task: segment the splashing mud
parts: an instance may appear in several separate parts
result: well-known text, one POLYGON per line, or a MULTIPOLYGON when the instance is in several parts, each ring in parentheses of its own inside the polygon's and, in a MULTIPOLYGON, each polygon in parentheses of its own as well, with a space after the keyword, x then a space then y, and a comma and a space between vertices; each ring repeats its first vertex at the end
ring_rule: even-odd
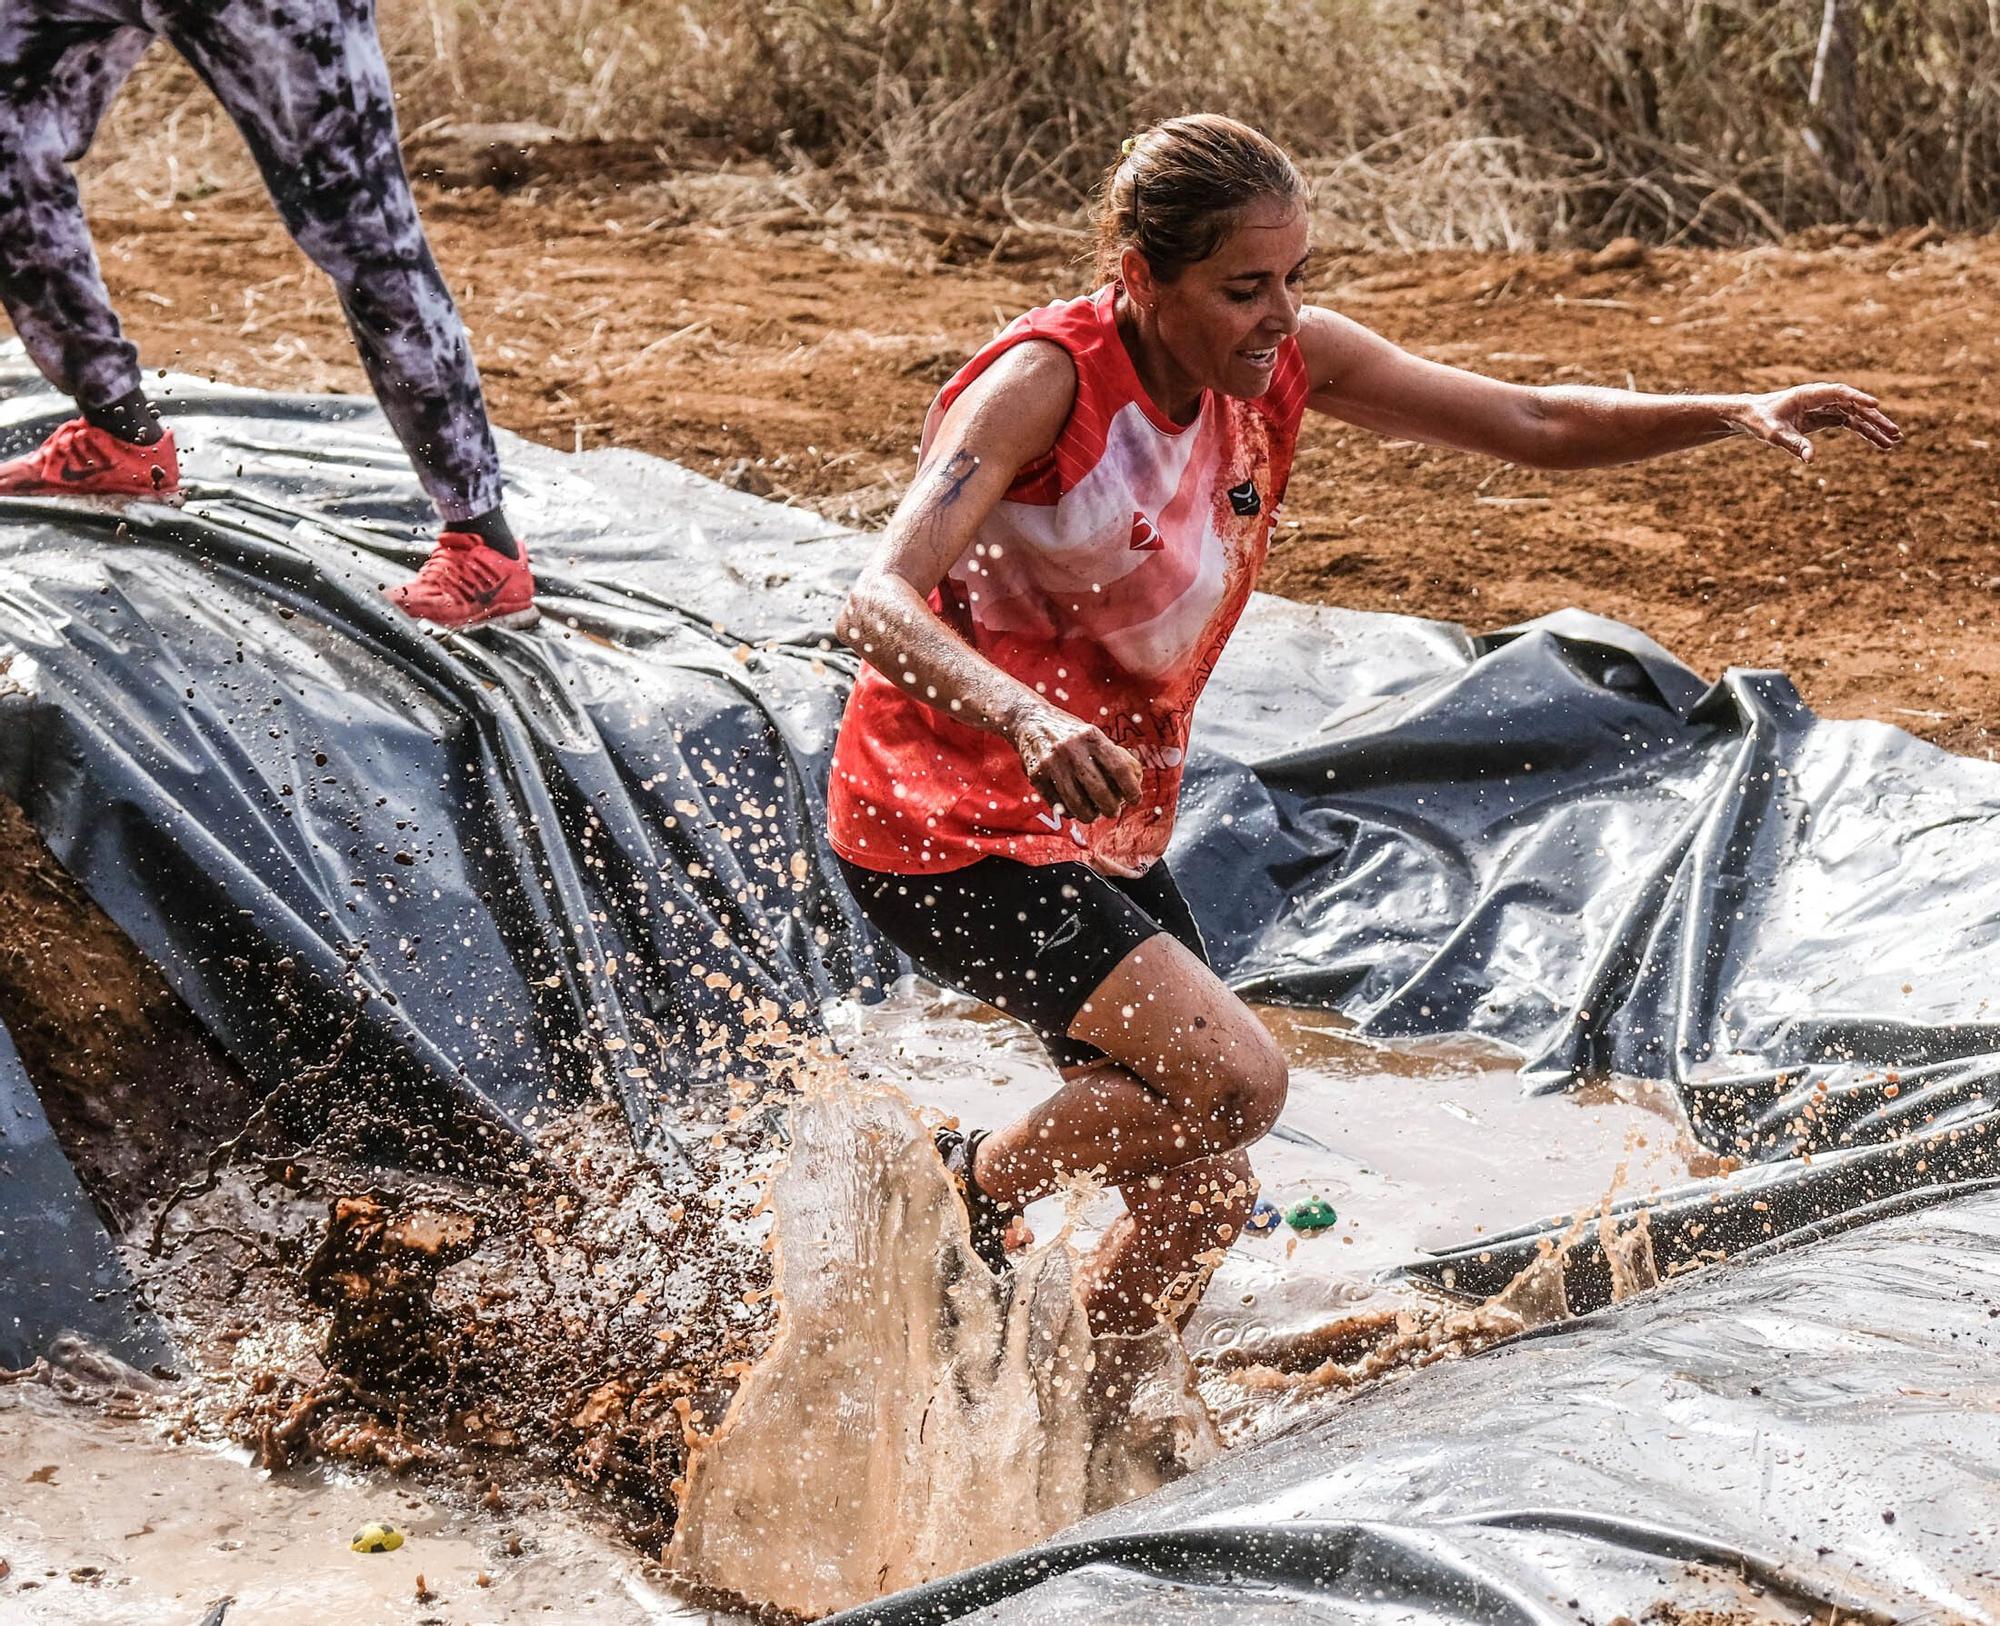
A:
POLYGON ((854 1085, 808 1095, 791 1110, 792 1152, 774 1182, 781 1320, 772 1349, 747 1376, 719 1430, 695 1444, 670 1560, 711 1587, 806 1615, 826 1612, 1021 1549, 1085 1515, 1156 1488, 1220 1449, 1178 1342, 1164 1328, 1141 1339, 1092 1338, 1072 1285, 1066 1236, 1044 1243, 997 1281, 969 1250, 964 1210, 937 1160, 927 1131, 897 1092, 854 1085))
MULTIPOLYGON (((1287 1423, 1357 1386, 1449 1357, 1474 1353, 1530 1327, 1568 1316, 1563 1266, 1590 1226, 1605 1244, 1618 1297, 1640 1290, 1653 1276, 1645 1225, 1610 1214, 1615 1195, 1681 1188, 1704 1169, 1672 1091, 1640 1081, 1604 1080, 1574 1094, 1526 1096, 1506 1054, 1469 1042, 1385 1046, 1360 1039, 1327 1013, 1267 1009, 1261 1013, 1288 1056, 1293 1082, 1283 1122, 1252 1154, 1265 1197, 1282 1207, 1318 1195, 1338 1209, 1338 1225, 1310 1238, 1285 1230, 1244 1239, 1228 1253, 1183 1335, 1204 1403, 1232 1447, 1287 1423), (1581 1216, 1508 1290, 1482 1306, 1448 1303, 1391 1273, 1430 1249, 1539 1220, 1554 1211, 1581 1216)), ((1053 1079, 1031 1038, 970 1002, 912 981, 884 1004, 835 1012, 835 1025, 852 1067, 974 1125, 1002 1123, 1046 1095, 1053 1079)), ((1052 1200, 1029 1210, 1043 1235, 1070 1219, 1080 1248, 1118 1211, 1110 1194, 1073 1216, 1052 1200)))
MULTIPOLYGON (((1324 1018, 1265 1013, 1295 1066, 1292 1106, 1256 1159, 1267 1196, 1283 1204, 1318 1195, 1340 1210, 1332 1230, 1246 1239, 1228 1254, 1184 1339, 1092 1340, 1071 1289, 1072 1262, 1117 1211, 1116 1195, 1079 1190, 1030 1210, 1042 1244, 996 1282, 967 1250, 962 1208, 938 1164, 925 1123, 940 1113, 974 1126, 1003 1123, 1049 1091, 1047 1061, 1017 1030, 952 997, 913 985, 879 1006, 834 1012, 840 1057, 810 1045, 778 1083, 723 1089, 682 1136, 699 1166, 690 1185, 637 1153, 609 1105, 541 1116, 537 1164, 466 1178, 383 1167, 337 1113, 304 1145, 273 1119, 158 1209, 160 1251, 140 1261, 150 1296, 169 1309, 195 1380, 132 1401, 167 1442, 125 1443, 139 1472, 161 1451, 281 1493, 353 1474, 452 1512, 469 1540, 516 1527, 521 1509, 578 1491, 617 1523, 636 1564, 657 1553, 704 1593, 811 1615, 1016 1550, 1367 1383, 1466 1353, 1564 1315, 1563 1258, 1593 1225, 1621 1298, 1654 1279, 1644 1223, 1618 1222, 1598 1199, 1612 1164, 1628 1161, 1636 1190, 1686 1182, 1691 1149, 1660 1102, 1599 1090, 1588 1099, 1523 1097, 1505 1059, 1463 1048, 1386 1051, 1357 1042, 1324 1018), (1427 1247, 1535 1220, 1555 1209, 1582 1216, 1508 1291, 1483 1306, 1449 1306, 1383 1274, 1427 1247), (274 1476, 252 1481, 236 1463, 248 1457, 274 1476)), ((342 1551, 317 1551, 244 1585, 276 1606, 342 1551)), ((533 1618, 532 1588, 515 1611, 492 1607, 490 1619, 533 1618)), ((135 1606, 149 1583, 129 1565, 135 1606)))
POLYGON ((1071 1285, 1072 1254, 1061 1231, 997 1282, 968 1250, 963 1209, 909 1100, 819 1050, 798 1057, 781 1102, 740 1093, 715 1103, 708 1134, 684 1136, 700 1174, 691 1188, 632 1150, 609 1107, 544 1119, 534 1174, 514 1187, 471 1186, 434 1174, 361 1170, 345 1151, 275 1148, 179 1189, 160 1217, 148 1285, 180 1309, 176 1329, 201 1371, 197 1384, 148 1401, 180 1439, 245 1442, 267 1471, 337 1464, 409 1474, 498 1511, 521 1471, 555 1472, 600 1492, 641 1551, 660 1552, 705 1593, 814 1614, 1020 1548, 1093 1511, 1153 1489, 1221 1448, 1179 1344, 1165 1330, 1141 1339, 1091 1339, 1071 1285))
POLYGON ((176 1214, 152 1290, 171 1283, 183 1344, 197 1355, 202 1381, 187 1394, 182 1425, 190 1434, 249 1441, 267 1469, 324 1459, 489 1480, 494 1462, 521 1457, 606 1491, 640 1545, 656 1549, 670 1527, 687 1417, 720 1412, 732 1380, 769 1342, 769 1222, 753 1212, 774 1152, 754 1137, 703 1148, 700 1186, 690 1191, 631 1149, 615 1111, 595 1107, 545 1125, 542 1175, 518 1189, 468 1188, 429 1176, 383 1174, 356 1188, 352 1164, 300 1155, 227 1180, 176 1214))
POLYGON ((1522 1333, 1572 1318, 1566 1286, 1568 1259, 1588 1233, 1594 1235, 1610 1268, 1613 1303, 1658 1286, 1648 1214, 1617 1215, 1612 1208, 1628 1177, 1628 1165, 1620 1163, 1595 1208, 1578 1214, 1559 1237, 1542 1241, 1533 1260, 1495 1296, 1475 1304, 1446 1304, 1430 1299, 1344 1317, 1308 1332, 1226 1352, 1213 1362, 1204 1393, 1232 1442, 1288 1421, 1329 1392, 1359 1388, 1396 1373, 1475 1354, 1522 1333))

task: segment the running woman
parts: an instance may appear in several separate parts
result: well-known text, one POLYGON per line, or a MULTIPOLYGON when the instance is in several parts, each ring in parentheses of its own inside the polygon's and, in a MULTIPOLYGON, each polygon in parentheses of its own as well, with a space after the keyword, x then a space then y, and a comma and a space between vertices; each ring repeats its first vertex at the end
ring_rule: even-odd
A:
POLYGON ((0 465, 0 493, 173 496, 180 484, 176 444, 142 389, 138 358, 109 303, 70 167, 87 149, 109 101, 156 38, 164 38, 194 67, 239 127, 293 240, 334 282, 374 390, 444 523, 434 550, 415 579, 387 593, 409 615, 443 627, 529 625, 536 617, 527 549, 511 533, 502 506, 501 472, 465 330, 426 243, 400 155, 392 94, 370 0, 5 0, 0 5, 0 298, 38 369, 81 408, 34 452, 0 465))
POLYGON ((829 785, 830 838, 863 911, 927 976, 1001 1007, 1037 1032, 1064 1078, 1051 1099, 1003 1129, 939 1137, 984 1259, 998 1270, 1013 1217, 1074 1173, 1119 1186, 1127 1207, 1079 1273, 1084 1302, 1099 1330, 1129 1332, 1184 1317, 1250 1211, 1256 1190, 1246 1149, 1274 1126, 1287 1096, 1285 1057, 1253 1012, 1214 973, 1166 861, 1195 702, 1254 586, 1308 409, 1377 432, 1558 470, 1633 462, 1743 434, 1809 460, 1811 431, 1844 427, 1884 449, 1902 436, 1870 395, 1830 382, 1759 395, 1678 396, 1502 383, 1411 355, 1335 311, 1301 304, 1309 240, 1305 188, 1293 163, 1267 138, 1228 118, 1198 115, 1159 124, 1129 144, 1104 185, 1097 222, 1103 287, 1027 313, 980 350, 944 387, 925 421, 920 472, 841 611, 840 634, 866 661, 841 722, 829 785))

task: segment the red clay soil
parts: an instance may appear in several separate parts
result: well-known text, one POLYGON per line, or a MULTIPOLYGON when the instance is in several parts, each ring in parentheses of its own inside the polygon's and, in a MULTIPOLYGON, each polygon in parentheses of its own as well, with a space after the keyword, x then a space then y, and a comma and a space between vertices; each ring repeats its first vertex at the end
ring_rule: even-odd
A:
MULTIPOLYGON (((1487 629, 1571 604, 1636 623, 1711 677, 1729 665, 1783 667, 1824 713, 1883 718, 1957 750, 1987 755, 2000 722, 2000 486, 1993 474, 2000 415, 1985 388, 2000 338, 2000 241, 1846 237, 1741 251, 1659 251, 1626 268, 1588 273, 1572 255, 1341 255, 1318 268, 1313 295, 1427 354, 1515 379, 1629 383, 1655 390, 1758 388, 1834 376, 1877 391, 1910 432, 1906 449, 1887 457, 1834 437, 1809 468, 1742 441, 1640 468, 1552 476, 1381 439, 1317 419, 1310 429, 1264 586, 1302 599, 1449 618, 1487 629)), ((1088 285, 1065 240, 980 223, 857 213, 835 224, 802 208, 773 208, 734 228, 702 224, 683 191, 561 188, 422 190, 438 256, 461 295, 498 421, 546 444, 634 446, 842 519, 879 522, 908 474, 922 409, 938 382, 997 325, 1031 303, 1088 285)), ((328 285, 290 246, 259 193, 243 188, 164 210, 111 202, 95 211, 109 282, 148 362, 266 387, 364 388, 328 285)))
POLYGON ((0 1015, 56 1129, 97 1200, 116 1225, 130 1223, 145 1204, 194 1171, 207 1147, 236 1132, 254 1105, 255 1095, 219 1054, 157 972, 58 866, 15 803, 0 797, 0 1015))

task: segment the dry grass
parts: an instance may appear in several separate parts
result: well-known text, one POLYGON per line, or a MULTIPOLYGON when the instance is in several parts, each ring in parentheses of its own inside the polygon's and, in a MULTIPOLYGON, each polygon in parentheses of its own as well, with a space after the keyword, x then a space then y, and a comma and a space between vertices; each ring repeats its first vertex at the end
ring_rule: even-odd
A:
POLYGON ((1978 0, 1489 0, 1466 47, 1467 115, 1483 129, 1522 146, 1528 167, 1556 185, 1564 210, 1548 222, 1553 231, 1711 241, 1774 236, 1802 226, 1843 221, 1986 228, 2000 206, 2000 6, 1978 0))
MULTIPOLYGON (((1122 136, 1154 118, 1198 107, 1223 108, 1266 127, 1300 154, 1317 180, 1325 235, 1334 243, 1515 248, 1597 242, 1626 233, 1664 242, 1770 239, 1812 224, 1855 221, 1986 229, 2000 211, 2000 0, 1149 0, 382 0, 382 24, 409 132, 420 136, 444 123, 530 122, 571 138, 657 144, 661 171, 753 167, 764 202, 825 209, 831 201, 963 212, 989 220, 1073 223, 1122 136)), ((239 146, 193 78, 163 50, 151 57, 106 126, 93 179, 159 205, 253 181, 239 146)))

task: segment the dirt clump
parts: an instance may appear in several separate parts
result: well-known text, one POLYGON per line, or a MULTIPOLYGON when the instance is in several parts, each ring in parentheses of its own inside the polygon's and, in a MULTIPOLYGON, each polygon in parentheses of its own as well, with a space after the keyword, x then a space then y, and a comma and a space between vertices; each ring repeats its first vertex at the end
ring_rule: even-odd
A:
MULTIPOLYGON (((532 1176, 512 1187, 461 1184, 439 1174, 381 1167, 336 1088, 328 1093, 316 1139, 299 1143, 287 1114, 262 1111, 293 1086, 259 1099, 134 946, 62 871, 17 806, 0 798, 0 1011, 64 1146, 126 1250, 147 1297, 169 1320, 194 1382, 180 1386, 116 1384, 120 1404, 142 1405, 185 1436, 248 1441, 268 1467, 322 1458, 464 1481, 497 1498, 496 1474, 544 1469, 605 1488, 642 1544, 656 1550, 669 1530, 689 1427, 720 1415, 737 1377, 762 1349, 770 1329, 768 1218, 756 1218, 762 1130, 747 1111, 743 1135, 701 1141, 692 1178, 670 1176, 632 1146, 622 1116, 606 1105, 573 1108, 544 1127, 532 1176)), ((106 1385, 69 1377, 102 1357, 72 1349, 42 1379, 89 1395, 106 1385)), ((339 1069, 340 1046, 304 1082, 339 1069)))
POLYGON ((324 1349, 328 1365, 374 1383, 394 1383, 432 1374, 440 1367, 439 1333, 432 1298, 440 1271, 472 1251, 479 1229, 472 1215, 439 1207, 416 1207, 393 1213, 378 1194, 366 1193, 335 1198, 323 1238, 300 1274, 307 1300, 332 1312, 324 1349))
POLYGON ((632 1149, 621 1116, 605 1106, 554 1119, 542 1133, 543 1172, 521 1189, 468 1188, 416 1171, 360 1182, 354 1163, 304 1150, 286 1161, 285 1180, 245 1167, 187 1199, 175 1215, 160 1272, 177 1304, 227 1307, 193 1314, 190 1340, 205 1350, 200 1386, 180 1401, 186 1431, 251 1441, 267 1468, 330 1459, 462 1482, 499 1507, 505 1480, 525 1469, 559 1474, 601 1490, 640 1546, 656 1551, 671 1530, 691 1430, 716 1418, 772 1331, 767 1221, 756 1214, 763 1153, 753 1139, 721 1148, 705 1142, 695 1179, 684 1182, 632 1149), (243 1252, 225 1291, 200 1292, 213 1270, 200 1245, 219 1235, 237 1238, 243 1252))

